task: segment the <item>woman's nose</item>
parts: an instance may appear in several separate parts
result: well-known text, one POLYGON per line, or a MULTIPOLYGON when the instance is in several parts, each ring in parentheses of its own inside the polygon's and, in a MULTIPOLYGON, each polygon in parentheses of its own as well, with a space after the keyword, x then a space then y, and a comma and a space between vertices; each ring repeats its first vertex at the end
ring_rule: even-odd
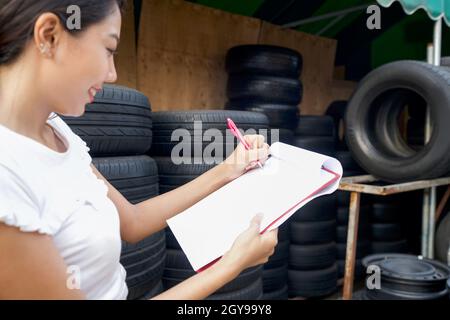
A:
POLYGON ((114 72, 109 72, 108 75, 106 82, 112 83, 116 82, 117 78, 117 74, 114 72))
POLYGON ((108 73, 107 77, 106 82, 108 82, 112 83, 117 81, 117 74, 114 62, 113 61, 112 66, 111 70, 108 73))

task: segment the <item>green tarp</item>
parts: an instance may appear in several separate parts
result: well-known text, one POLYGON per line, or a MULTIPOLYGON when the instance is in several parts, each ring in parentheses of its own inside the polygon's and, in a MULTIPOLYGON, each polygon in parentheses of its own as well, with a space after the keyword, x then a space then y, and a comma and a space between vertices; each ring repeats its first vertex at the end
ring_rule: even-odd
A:
POLYGON ((431 19, 436 20, 443 18, 447 25, 450 26, 450 0, 376 0, 379 4, 385 7, 389 7, 392 3, 396 1, 400 2, 403 8, 407 14, 412 14, 420 9, 424 9, 428 15, 431 19))

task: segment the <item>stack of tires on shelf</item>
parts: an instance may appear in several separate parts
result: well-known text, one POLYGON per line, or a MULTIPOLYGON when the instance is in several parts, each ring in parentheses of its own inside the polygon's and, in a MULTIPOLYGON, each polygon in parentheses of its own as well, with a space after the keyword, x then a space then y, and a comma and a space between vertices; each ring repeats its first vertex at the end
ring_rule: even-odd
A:
MULTIPOLYGON (((450 128, 447 123, 450 118, 450 75, 448 68, 440 67, 417 61, 398 61, 381 66, 362 79, 347 106, 345 117, 346 140, 352 155, 360 166, 368 172, 383 181, 395 183, 437 178, 448 174, 450 170, 450 128), (424 137, 425 108, 429 109, 431 128, 428 143, 424 137)), ((381 290, 366 290, 362 296, 372 300, 383 299, 438 299, 447 295, 445 284, 449 276, 448 267, 435 261, 386 253, 363 258, 364 267, 374 264, 381 268, 381 290)), ((398 201, 396 196, 380 201, 378 197, 373 207, 372 216, 375 222, 371 227, 372 245, 373 252, 400 251, 407 250, 403 232, 398 221, 400 211, 405 214, 406 220, 415 215, 408 210, 409 201, 398 201)), ((406 225, 411 230, 411 224, 406 225)))
MULTIPOLYGON (((353 157, 367 172, 384 181, 395 183, 437 178, 450 173, 450 130, 447 122, 450 115, 450 74, 446 65, 447 61, 443 59, 444 68, 418 61, 398 61, 384 65, 368 74, 359 84, 347 106, 345 116, 346 140, 353 157), (429 142, 425 144, 425 121, 427 107, 429 111, 431 125, 429 142)), ((420 222, 422 203, 422 192, 418 191, 387 197, 374 197, 372 216, 373 223, 371 233, 373 238, 372 249, 373 253, 390 252, 417 252, 419 246, 420 222)))
MULTIPOLYGON (((395 195, 384 198, 377 197, 373 200, 371 217, 372 215, 371 234, 372 241, 371 248, 371 253, 375 254, 382 253, 405 253, 410 252, 404 229, 404 221, 408 218, 403 209, 404 207, 402 201, 405 197, 395 195)), ((419 213, 407 210, 411 215, 408 219, 414 220, 412 213, 419 213)))
MULTIPOLYGON (((62 117, 72 130, 84 140, 90 149, 89 153, 93 159, 93 163, 98 170, 127 200, 134 204, 149 199, 158 195, 158 173, 155 160, 144 154, 150 149, 152 141, 152 114, 148 99, 140 92, 120 86, 105 85, 102 91, 97 94, 93 103, 87 105, 85 114, 80 117, 62 117)), ((166 254, 164 229, 135 244, 122 242, 121 262, 127 272, 126 280, 129 290, 128 299, 148 299, 162 292, 162 274, 164 269, 166 254)))
MULTIPOLYGON (((288 279, 289 297, 307 298, 322 297, 332 293, 337 289, 338 271, 337 267, 335 235, 336 225, 336 194, 318 197, 300 209, 290 218, 290 235, 288 279)), ((334 134, 334 125, 331 118, 316 116, 301 116, 293 140, 293 145, 298 147, 335 157, 334 134)))
MULTIPOLYGON (((153 112, 153 145, 150 153, 157 163, 159 172, 160 190, 161 194, 169 192, 188 183, 214 167, 218 163, 222 162, 234 149, 237 145, 237 141, 227 129, 227 118, 233 119, 239 129, 243 129, 246 134, 251 134, 268 129, 268 119, 264 114, 256 112, 213 110, 192 110, 194 111, 153 112), (216 129, 224 139, 219 141, 206 138, 211 129, 216 129)), ((259 265, 245 270, 235 279, 207 298, 213 300, 254 300, 263 298, 263 285, 262 278, 263 266, 259 265)), ((167 257, 163 277, 164 288, 168 289, 196 274, 195 273, 170 229, 166 227, 167 247, 167 257)), ((271 276, 279 278, 278 271, 271 276)), ((278 266, 278 260, 273 264, 278 266)), ((280 232, 280 238, 284 234, 280 232)))
POLYGON ((303 91, 302 83, 299 78, 302 70, 303 61, 300 53, 287 48, 268 45, 244 45, 230 48, 226 57, 226 69, 229 74, 227 88, 228 101, 224 109, 262 112, 268 116, 270 128, 279 130, 279 137, 272 137, 271 142, 279 141, 289 143, 293 137, 299 114, 299 105, 302 99, 303 91))
MULTIPOLYGON (((361 193, 358 238, 356 253, 355 278, 362 278, 365 274, 365 269, 362 265, 362 258, 371 253, 395 253, 418 252, 414 246, 410 246, 409 241, 414 243, 415 239, 408 239, 414 237, 418 230, 417 224, 419 224, 421 204, 416 199, 418 195, 414 193, 389 196, 372 196, 361 193)), ((335 133, 337 153, 336 157, 342 164, 344 171, 344 177, 369 174, 355 160, 347 145, 346 138, 345 114, 347 107, 347 101, 334 101, 327 109, 326 114, 332 117, 335 124, 335 133)), ((338 252, 339 277, 344 275, 350 194, 350 192, 336 191, 338 206, 337 221, 338 225, 336 230, 338 252)), ((415 146, 423 140, 423 133, 420 129, 419 116, 423 113, 416 101, 413 108, 409 107, 415 116, 410 116, 411 125, 407 125, 408 133, 408 143, 415 146)), ((413 101, 409 101, 409 105, 413 107, 413 101)))

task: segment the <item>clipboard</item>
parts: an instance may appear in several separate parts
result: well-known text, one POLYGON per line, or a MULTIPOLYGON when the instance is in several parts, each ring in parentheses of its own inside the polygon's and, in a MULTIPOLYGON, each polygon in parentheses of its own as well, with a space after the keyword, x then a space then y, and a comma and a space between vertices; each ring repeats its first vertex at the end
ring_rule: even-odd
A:
POLYGON ((264 215, 261 224, 260 234, 278 227, 303 206, 317 197, 334 192, 338 188, 342 173, 342 167, 338 160, 331 157, 279 142, 275 142, 270 148, 271 156, 262 168, 255 168, 217 190, 187 209, 166 221, 194 270, 200 272, 206 269, 216 262, 224 253, 230 249, 237 236, 247 229, 252 218, 261 211, 264 215))

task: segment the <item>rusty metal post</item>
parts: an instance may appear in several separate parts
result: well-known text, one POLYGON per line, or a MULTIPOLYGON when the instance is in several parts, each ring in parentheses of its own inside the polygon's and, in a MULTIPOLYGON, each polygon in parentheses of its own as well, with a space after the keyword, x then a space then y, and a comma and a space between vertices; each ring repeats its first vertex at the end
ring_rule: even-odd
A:
POLYGON ((350 198, 349 215, 348 227, 347 240, 346 252, 345 269, 344 281, 343 294, 343 300, 351 300, 352 296, 356 255, 357 240, 359 220, 360 200, 361 193, 357 192, 351 192, 350 198))
POLYGON ((429 224, 429 211, 430 205, 429 207, 430 197, 430 189, 428 188, 423 190, 423 196, 422 218, 422 225, 421 246, 421 254, 424 258, 428 256, 428 252, 429 224))
POLYGON ((445 193, 440 202, 436 211, 435 220, 437 221, 442 213, 448 200, 450 197, 450 187, 449 185, 445 193))

